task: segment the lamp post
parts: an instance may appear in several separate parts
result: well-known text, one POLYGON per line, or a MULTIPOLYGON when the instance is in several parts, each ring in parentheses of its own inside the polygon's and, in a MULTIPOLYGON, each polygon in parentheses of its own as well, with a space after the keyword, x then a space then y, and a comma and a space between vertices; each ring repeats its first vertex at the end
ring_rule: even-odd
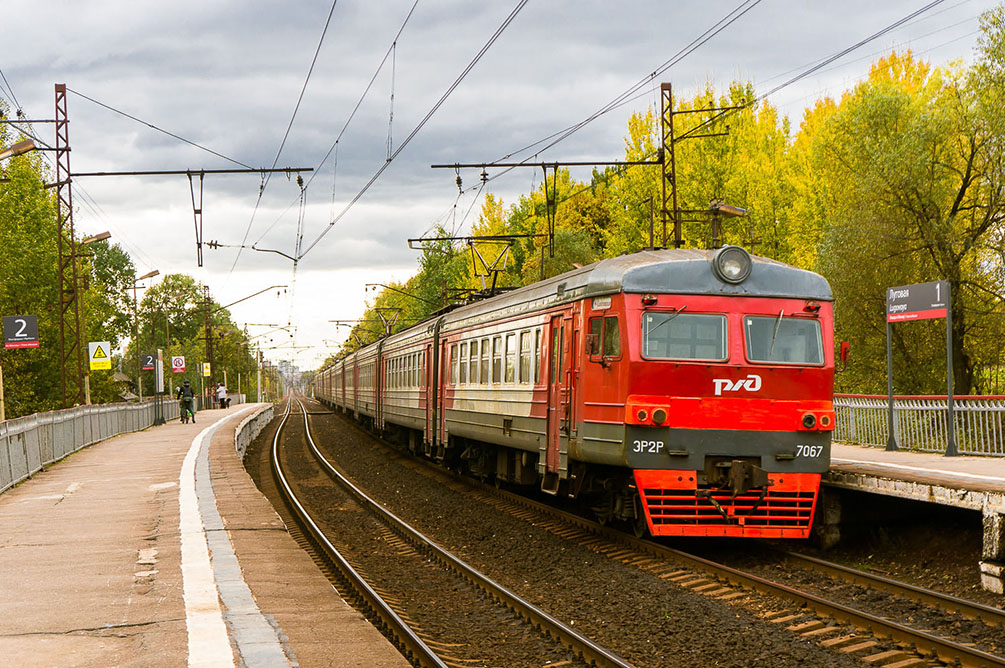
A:
POLYGON ((0 160, 16 156, 21 155, 37 148, 33 140, 29 139, 25 139, 25 140, 18 142, 7 148, 0 151, 0 160))
POLYGON ((134 332, 133 343, 135 348, 136 358, 136 370, 138 397, 140 402, 142 402, 142 390, 140 353, 138 333, 137 287, 140 281, 159 275, 159 270, 155 269, 139 277, 134 279, 132 287, 134 300, 133 299, 134 321, 134 332))

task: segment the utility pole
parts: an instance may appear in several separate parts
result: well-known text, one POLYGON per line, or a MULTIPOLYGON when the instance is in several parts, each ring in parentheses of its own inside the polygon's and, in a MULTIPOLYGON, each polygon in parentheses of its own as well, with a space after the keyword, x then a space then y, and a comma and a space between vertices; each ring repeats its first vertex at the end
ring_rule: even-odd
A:
POLYGON ((209 293, 209 286, 203 285, 204 295, 205 332, 206 350, 206 355, 210 366, 209 385, 211 389, 215 387, 215 373, 214 340, 213 333, 212 316, 213 310, 211 309, 212 303, 209 293))
POLYGON ((57 280, 60 327, 61 394, 63 407, 83 403, 83 361, 80 340, 80 316, 77 295, 78 270, 73 215, 71 176, 69 158, 68 121, 65 84, 55 84, 56 172, 58 276, 57 280))
MULTIPOLYGON (((683 244, 681 224, 685 222, 705 222, 711 213, 714 227, 712 246, 716 247, 718 243, 718 214, 726 212, 712 205, 709 209, 680 209, 678 203, 675 161, 675 147, 678 142, 691 138, 704 138, 728 135, 728 126, 725 132, 707 132, 703 134, 694 134, 698 131, 712 124, 731 111, 743 109, 743 105, 674 111, 672 88, 671 83, 662 83, 661 88, 661 123, 662 145, 659 162, 662 169, 662 195, 663 247, 667 244, 667 220, 672 217, 674 234, 674 248, 680 248, 683 244), (711 113, 708 118, 693 128, 679 135, 675 135, 674 116, 697 113, 711 113), (682 214, 699 217, 682 221, 682 214)), ((714 204, 722 201, 713 199, 714 204)))

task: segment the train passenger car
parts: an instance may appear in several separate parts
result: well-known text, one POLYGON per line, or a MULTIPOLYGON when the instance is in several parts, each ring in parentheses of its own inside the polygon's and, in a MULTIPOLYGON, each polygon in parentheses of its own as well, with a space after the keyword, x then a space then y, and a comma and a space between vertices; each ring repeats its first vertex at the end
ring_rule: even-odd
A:
POLYGON ((829 466, 834 361, 832 299, 826 280, 815 274, 728 247, 716 251, 680 250, 648 251, 606 260, 478 303, 468 305, 357 352, 349 359, 381 370, 368 380, 377 405, 371 414, 377 428, 402 430, 438 459, 463 466, 475 475, 521 484, 538 484, 544 491, 584 499, 602 520, 626 520, 655 535, 806 537, 810 532, 821 475, 829 466))

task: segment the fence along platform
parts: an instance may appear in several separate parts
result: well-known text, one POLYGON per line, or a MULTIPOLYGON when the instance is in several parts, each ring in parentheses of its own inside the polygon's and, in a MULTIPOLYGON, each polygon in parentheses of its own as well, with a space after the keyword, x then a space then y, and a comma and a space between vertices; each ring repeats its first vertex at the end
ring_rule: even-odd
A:
MULTIPOLYGON (((960 454, 1005 457, 1005 428, 1002 423, 1005 412, 1005 396, 954 396, 954 434, 957 447, 960 454)), ((947 396, 894 396, 894 435, 899 448, 911 451, 941 453, 945 452, 947 443, 947 396)), ((888 398, 884 395, 843 395, 835 395, 834 404, 836 414, 834 440, 845 443, 886 447, 889 438, 888 423, 888 398)))
MULTIPOLYGON (((83 448, 117 435, 137 431, 152 426, 156 415, 155 399, 149 398, 141 402, 78 406, 73 408, 35 414, 0 422, 0 493, 66 456, 83 448)), ((162 403, 164 420, 179 418, 179 402, 165 396, 162 403)), ((244 402, 244 395, 231 395, 239 404, 244 402)), ((202 410, 201 396, 199 400, 198 410, 202 410)))

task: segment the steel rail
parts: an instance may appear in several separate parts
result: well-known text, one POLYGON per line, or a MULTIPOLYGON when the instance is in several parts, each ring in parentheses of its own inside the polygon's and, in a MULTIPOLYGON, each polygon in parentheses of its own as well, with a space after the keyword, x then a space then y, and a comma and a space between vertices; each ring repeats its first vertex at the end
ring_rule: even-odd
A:
POLYGON ((997 656, 867 613, 731 567, 624 533, 593 521, 507 491, 474 481, 438 466, 429 465, 432 469, 457 481, 462 481, 489 496, 495 496, 515 505, 534 510, 602 538, 657 558, 676 560, 734 584, 810 607, 822 616, 830 617, 870 631, 874 635, 888 638, 913 646, 921 653, 930 653, 947 663, 958 661, 961 666, 968 667, 1005 668, 1005 657, 997 656))
POLYGON ((949 663, 956 661, 963 667, 1005 668, 1005 657, 998 656, 852 608, 765 578, 647 540, 637 538, 587 519, 511 493, 482 485, 484 493, 504 498, 510 502, 548 514, 574 526, 614 542, 658 558, 673 559, 732 583, 811 608, 821 615, 837 619, 868 630, 875 635, 912 645, 920 651, 934 654, 942 661, 949 663))
MULTIPOLYGON (((290 415, 292 401, 290 401, 273 441, 271 462, 273 472, 280 493, 303 532, 333 568, 337 570, 356 593, 369 613, 383 624, 385 630, 393 636, 399 647, 414 663, 425 668, 448 668, 439 658, 366 582, 330 542, 308 512, 296 497, 283 472, 278 453, 278 443, 284 427, 290 415)), ((308 419, 304 408, 305 425, 308 419)))
POLYGON ((885 591, 954 613, 959 613, 966 617, 979 620, 992 625, 1005 626, 1005 610, 1003 610, 882 576, 795 552, 782 550, 781 554, 819 572, 864 586, 885 591))
POLYGON ((337 471, 318 449, 311 437, 307 411, 304 407, 305 430, 309 444, 316 457, 330 475, 355 496, 360 503, 379 516, 399 535, 421 549, 516 613, 521 617, 581 656, 587 662, 599 667, 634 668, 631 664, 609 650, 600 646, 542 610, 489 578, 439 546, 372 499, 337 471))

